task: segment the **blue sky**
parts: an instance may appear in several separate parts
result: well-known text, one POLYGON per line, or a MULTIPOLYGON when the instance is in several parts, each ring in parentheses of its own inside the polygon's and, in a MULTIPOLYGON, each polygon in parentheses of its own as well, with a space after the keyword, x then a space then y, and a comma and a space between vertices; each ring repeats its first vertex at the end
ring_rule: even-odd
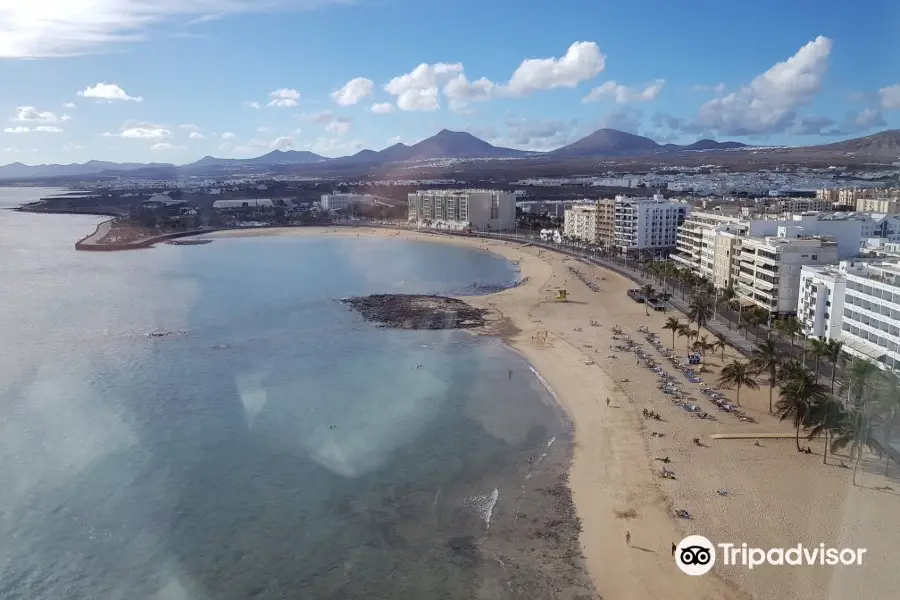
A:
POLYGON ((814 144, 900 127, 900 45, 895 43, 900 4, 888 1, 836 2, 694 0, 691 4, 657 0, 624 2, 508 0, 443 2, 400 0, 33 0, 0 0, 0 165, 18 160, 27 164, 100 160, 186 163, 206 155, 241 157, 260 155, 275 148, 310 150, 332 157, 366 148, 380 149, 399 140, 411 144, 444 128, 469 131, 497 145, 540 150, 557 147, 605 126, 647 135, 659 141, 692 142, 699 138, 736 139, 755 144, 814 144))

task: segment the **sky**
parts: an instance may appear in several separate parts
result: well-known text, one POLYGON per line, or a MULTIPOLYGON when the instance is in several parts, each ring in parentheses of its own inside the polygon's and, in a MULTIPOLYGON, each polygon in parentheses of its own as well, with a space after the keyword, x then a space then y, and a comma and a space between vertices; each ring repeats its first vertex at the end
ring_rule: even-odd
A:
POLYGON ((593 1, 481 0, 137 0, 0 0, 0 163, 68 163, 95 160, 186 164, 202 157, 253 157, 278 149, 308 150, 330 158, 424 139, 444 128, 470 132, 496 145, 533 150, 555 149, 604 126, 639 134, 661 142, 688 143, 704 138, 768 145, 815 145, 900 127, 900 3, 895 1, 695 0, 687 4, 670 0, 593 1))

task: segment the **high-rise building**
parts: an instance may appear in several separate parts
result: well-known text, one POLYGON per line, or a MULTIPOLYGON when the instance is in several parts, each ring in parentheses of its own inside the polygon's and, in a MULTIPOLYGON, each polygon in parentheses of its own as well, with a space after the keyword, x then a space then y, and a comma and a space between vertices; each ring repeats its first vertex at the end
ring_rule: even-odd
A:
POLYGON ((842 261, 839 265, 826 267, 804 267, 797 310, 808 336, 843 341, 843 350, 852 356, 871 360, 880 367, 900 372, 900 264, 896 261, 873 262, 855 261, 842 261))
POLYGON ((676 246, 678 228, 690 214, 690 205, 680 202, 668 201, 658 194, 652 198, 616 196, 614 207, 614 244, 617 251, 626 255, 636 254, 659 257, 667 256, 676 246))
POLYGON ((505 231, 515 228, 516 210, 516 197, 514 193, 494 190, 423 190, 408 194, 408 221, 425 226, 452 229, 474 228, 481 231, 505 231))
MULTIPOLYGON (((741 239, 741 249, 738 261, 738 276, 734 286, 738 298, 747 304, 752 303, 765 309, 774 315, 782 316, 796 313, 798 303, 798 289, 802 266, 834 263, 838 262, 838 245, 833 239, 818 237, 793 237, 779 235, 762 237, 745 237, 741 239)), ((779 234, 786 233, 782 227, 779 234)))
POLYGON ((598 239, 597 214, 598 210, 596 204, 584 204, 574 206, 565 211, 563 232, 565 236, 588 243, 593 244, 598 243, 598 239))
POLYGON ((373 205, 375 202, 375 196, 366 194, 342 193, 336 193, 332 194, 322 194, 320 203, 323 210, 331 212, 350 209, 354 205, 373 205))

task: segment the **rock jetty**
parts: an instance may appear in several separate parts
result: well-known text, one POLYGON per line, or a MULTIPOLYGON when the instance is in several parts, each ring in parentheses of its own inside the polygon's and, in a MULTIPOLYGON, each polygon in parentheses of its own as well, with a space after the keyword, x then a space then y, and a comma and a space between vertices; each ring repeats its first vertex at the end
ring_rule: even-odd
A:
POLYGON ((342 298, 341 302, 348 305, 361 314, 366 320, 381 324, 387 328, 406 329, 461 329, 479 327, 485 325, 485 310, 475 308, 460 300, 448 297, 428 295, 378 294, 361 297, 342 298))

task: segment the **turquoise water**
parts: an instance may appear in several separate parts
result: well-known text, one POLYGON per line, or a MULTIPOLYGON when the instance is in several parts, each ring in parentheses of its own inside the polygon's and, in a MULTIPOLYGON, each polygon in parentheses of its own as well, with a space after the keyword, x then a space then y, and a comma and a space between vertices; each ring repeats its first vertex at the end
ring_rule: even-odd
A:
MULTIPOLYGON (((0 502, 0 598, 228 599, 270 598, 473 598, 486 589, 512 590, 496 583, 509 574, 466 549, 512 522, 529 457, 563 451, 567 427, 525 362, 497 341, 460 332, 378 330, 336 301, 338 297, 379 292, 473 292, 473 285, 507 285, 519 276, 512 264, 488 253, 403 239, 375 240, 317 237, 219 239, 205 246, 171 246, 124 253, 75 253, 72 245, 100 220, 94 217, 0 213, 0 502), (180 332, 167 337, 149 338, 147 332, 180 332)), ((0 189, 6 205, 32 199, 25 192, 0 189)))

